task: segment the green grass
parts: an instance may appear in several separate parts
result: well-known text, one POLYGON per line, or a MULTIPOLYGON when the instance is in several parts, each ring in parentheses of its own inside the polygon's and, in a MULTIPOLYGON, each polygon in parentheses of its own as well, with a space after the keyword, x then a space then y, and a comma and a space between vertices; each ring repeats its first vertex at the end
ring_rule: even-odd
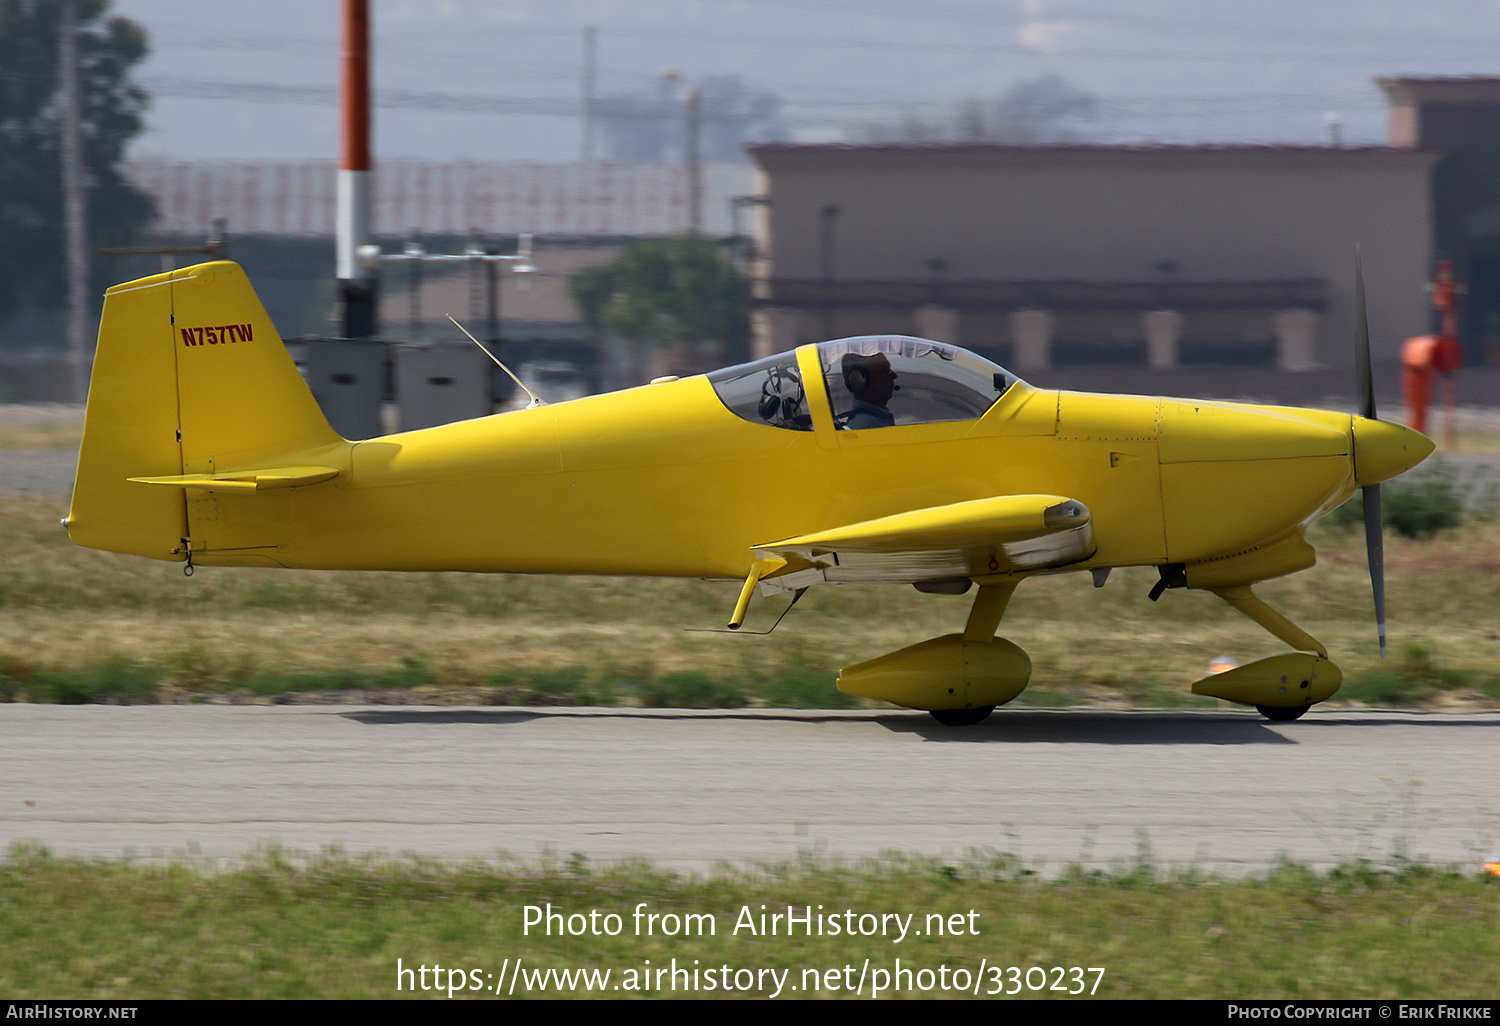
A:
MULTIPOLYGON (((202 651, 189 651, 169 664, 153 665, 116 661, 66 670, 38 671, 11 660, 0 676, 0 700, 78 704, 92 702, 136 703, 172 699, 186 691, 196 695, 288 696, 304 692, 354 691, 387 693, 406 690, 420 696, 430 696, 431 672, 423 662, 408 658, 398 667, 384 671, 350 668, 307 671, 261 670, 249 666, 220 670, 204 663, 202 651)), ((507 706, 615 706, 623 704, 652 708, 740 708, 751 704, 779 708, 849 708, 857 700, 831 689, 832 673, 790 669, 757 681, 723 680, 697 670, 621 677, 595 667, 578 665, 559 668, 509 669, 495 673, 482 684, 463 690, 474 703, 507 706)))
MULTIPOLYGON (((1440 456, 1429 460, 1420 467, 1381 487, 1381 504, 1382 521, 1386 529, 1408 538, 1429 538, 1443 531, 1459 527, 1465 519, 1465 509, 1455 466, 1440 456)), ((1363 493, 1359 492, 1327 517, 1329 526, 1348 529, 1363 523, 1363 493)))
POLYGON ((1469 669, 1455 669, 1444 664, 1435 645, 1423 639, 1415 639, 1401 644, 1387 667, 1362 673, 1346 685, 1355 690, 1368 705, 1399 706, 1419 704, 1441 695, 1463 692, 1484 695, 1491 699, 1500 699, 1500 674, 1469 669))
POLYGON ((694 708, 738 708, 748 704, 743 690, 733 684, 715 680, 707 674, 697 671, 677 671, 652 681, 643 682, 637 689, 642 705, 649 707, 694 708))
MULTIPOLYGON (((1352 866, 1325 875, 1286 865, 1262 880, 1164 879, 1145 863, 1042 881, 1005 856, 978 856, 957 864, 899 857, 852 868, 807 864, 696 880, 637 866, 591 870, 580 857, 538 868, 356 860, 332 856, 300 862, 270 852, 234 869, 69 860, 18 847, 0 866, 0 991, 12 998, 448 998, 446 988, 423 990, 414 977, 397 993, 397 959, 406 968, 443 966, 442 983, 465 987, 519 958, 528 969, 608 969, 615 984, 649 966, 791 970, 785 981, 800 988, 836 968, 842 997, 866 964, 892 975, 898 958, 907 970, 965 969, 982 989, 1025 987, 1026 969, 1103 967, 1095 996, 1106 998, 1492 998, 1500 941, 1500 881, 1411 866, 1352 866), (734 933, 743 912, 784 911, 788 904, 832 914, 897 913, 920 929, 940 918, 957 933, 893 938, 734 933), (647 913, 712 916, 713 935, 637 935, 632 912, 643 902, 647 913), (564 917, 598 911, 599 933, 618 914, 618 936, 569 935, 524 925, 529 905, 540 920, 549 906, 564 917)), ((912 975, 916 996, 945 996, 932 979, 912 975)), ((761 996, 773 988, 765 976, 745 994, 761 996)), ((1024 997, 1062 997, 1023 989, 1024 997)), ((535 996, 562 996, 552 987, 535 996)))

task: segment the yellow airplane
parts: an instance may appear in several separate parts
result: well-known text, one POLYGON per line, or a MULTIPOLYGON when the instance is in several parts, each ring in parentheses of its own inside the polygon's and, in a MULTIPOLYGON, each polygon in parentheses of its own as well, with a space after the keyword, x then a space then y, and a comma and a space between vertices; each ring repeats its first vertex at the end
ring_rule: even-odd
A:
POLYGON ((1161 576, 1151 598, 1174 586, 1210 590, 1294 649, 1196 682, 1192 691, 1258 707, 1269 719, 1293 719, 1337 690, 1342 676, 1321 644, 1254 595, 1253 584, 1312 566, 1316 556, 1303 537, 1307 526, 1365 487, 1375 597, 1384 651, 1378 483, 1417 465, 1434 447, 1422 434, 1373 418, 1367 338, 1361 351, 1362 414, 1036 389, 983 358, 954 346, 897 335, 832 340, 712 373, 368 440, 346 441, 330 428, 239 266, 215 261, 116 286, 107 291, 68 526, 76 544, 194 565, 657 576, 744 580, 729 626, 742 624, 751 597, 832 582, 912 583, 920 592, 977 593, 964 629, 841 670, 839 690, 931 712, 942 724, 974 724, 1021 692, 1031 676, 1028 656, 996 632, 1016 585, 1034 574, 1089 570, 1100 587, 1113 566, 1157 566, 1161 576))

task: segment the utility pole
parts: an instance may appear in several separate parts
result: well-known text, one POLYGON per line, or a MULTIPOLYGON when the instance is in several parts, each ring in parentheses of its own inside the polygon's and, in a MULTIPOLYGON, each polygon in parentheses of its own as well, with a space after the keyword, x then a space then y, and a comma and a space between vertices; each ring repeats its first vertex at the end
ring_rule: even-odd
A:
POLYGON ((367 0, 343 0, 342 21, 342 75, 341 88, 342 122, 340 167, 337 173, 337 227, 336 260, 343 338, 361 338, 375 335, 378 291, 377 266, 360 258, 360 249, 370 243, 371 221, 370 97, 369 82, 369 21, 367 0))
POLYGON ((86 242, 87 234, 86 184, 82 147, 81 108, 78 63, 76 0, 62 0, 59 57, 63 104, 62 170, 65 204, 65 241, 69 305, 69 348, 74 380, 74 395, 80 403, 86 401, 89 375, 89 261, 86 242))
POLYGON ((581 154, 583 162, 588 163, 594 161, 594 126, 596 55, 596 29, 592 26, 584 28, 583 43, 583 105, 582 148, 581 154))
POLYGON ((700 89, 695 85, 688 89, 686 97, 686 135, 685 158, 689 192, 688 213, 688 230, 690 235, 696 237, 702 234, 702 174, 700 156, 700 89))
MULTIPOLYGON (((702 182, 699 139, 700 131, 700 90, 695 84, 687 88, 684 101, 684 123, 683 152, 684 172, 687 179, 687 233, 694 238, 702 233, 702 182)), ((660 74, 664 85, 664 103, 670 103, 669 95, 675 91, 675 84, 684 80, 682 73, 674 68, 667 68, 660 74)))

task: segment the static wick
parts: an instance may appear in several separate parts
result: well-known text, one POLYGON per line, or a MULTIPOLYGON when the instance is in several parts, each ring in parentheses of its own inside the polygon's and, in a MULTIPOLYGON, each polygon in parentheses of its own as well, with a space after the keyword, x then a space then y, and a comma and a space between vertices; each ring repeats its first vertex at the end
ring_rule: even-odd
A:
POLYGON ((543 405, 545 405, 523 382, 460 323, 451 314, 447 314, 448 319, 457 327, 518 385, 530 398, 528 409, 543 405))

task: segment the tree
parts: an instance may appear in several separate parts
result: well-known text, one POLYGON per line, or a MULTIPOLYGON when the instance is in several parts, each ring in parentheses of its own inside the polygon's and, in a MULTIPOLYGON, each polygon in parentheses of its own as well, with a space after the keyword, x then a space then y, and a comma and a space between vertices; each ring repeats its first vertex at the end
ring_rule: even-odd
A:
POLYGON ((591 328, 609 330, 643 349, 653 345, 681 346, 716 349, 729 363, 742 361, 748 356, 750 291, 747 278, 734 267, 720 245, 710 239, 684 236, 667 239, 647 240, 627 245, 611 263, 587 269, 571 277, 569 291, 591 328))
POLYGON ((1099 99, 1094 95, 1075 88, 1056 75, 1045 75, 1031 81, 1019 83, 996 101, 990 111, 989 134, 1001 141, 1026 144, 1064 143, 1077 141, 1083 136, 1077 122, 1094 120, 1098 115, 1099 99))
MULTIPOLYGON (((594 107, 610 158, 622 162, 661 162, 684 159, 686 146, 686 109, 678 80, 659 81, 655 91, 613 95, 596 100, 594 107)), ((779 116, 781 100, 770 92, 747 88, 737 76, 707 76, 699 84, 701 126, 699 139, 700 159, 712 161, 745 162, 742 146, 750 141, 766 141, 784 136, 786 129, 779 116)))
POLYGON ((1033 80, 1019 83, 1003 95, 986 101, 973 96, 957 103, 948 111, 924 117, 910 112, 894 122, 869 122, 856 127, 854 134, 861 141, 871 143, 908 142, 991 142, 1015 145, 1035 145, 1078 142, 1086 136, 1079 123, 1095 120, 1100 102, 1096 96, 1078 89, 1055 75, 1045 75, 1033 80))
MULTIPOLYGON (((24 305, 53 309, 66 301, 62 164, 62 102, 59 69, 59 29, 62 5, 56 0, 0 0, 0 319, 8 318, 24 305)), ((83 148, 88 190, 88 221, 92 244, 128 241, 156 215, 153 201, 128 183, 119 169, 128 142, 142 130, 147 95, 129 80, 130 70, 147 55, 146 35, 139 25, 121 17, 106 18, 109 0, 77 0, 83 148)))

